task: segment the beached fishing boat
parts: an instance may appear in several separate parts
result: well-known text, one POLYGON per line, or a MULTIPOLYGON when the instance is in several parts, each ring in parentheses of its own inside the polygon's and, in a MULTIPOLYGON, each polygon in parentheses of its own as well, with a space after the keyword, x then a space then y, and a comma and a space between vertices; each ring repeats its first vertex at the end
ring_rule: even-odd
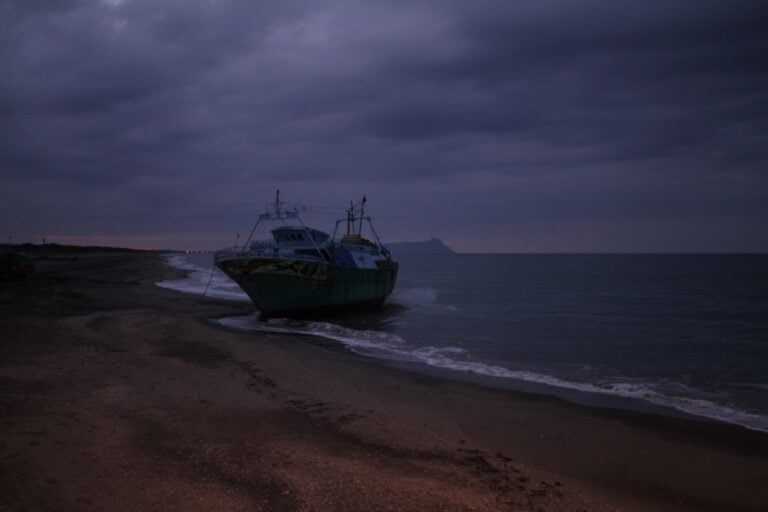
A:
POLYGON ((344 311, 379 307, 394 289, 399 265, 381 243, 369 216, 365 216, 365 197, 346 211, 346 218, 337 220, 332 234, 305 226, 299 215, 299 208, 288 209, 280 199, 278 190, 275 202, 260 216, 244 245, 218 251, 214 256, 214 264, 241 287, 264 316, 299 316, 334 311, 344 311), (272 238, 268 240, 251 240, 262 223, 280 224, 270 231, 272 238), (365 226, 373 241, 362 236, 365 226), (340 226, 344 227, 343 233, 339 233, 340 226))

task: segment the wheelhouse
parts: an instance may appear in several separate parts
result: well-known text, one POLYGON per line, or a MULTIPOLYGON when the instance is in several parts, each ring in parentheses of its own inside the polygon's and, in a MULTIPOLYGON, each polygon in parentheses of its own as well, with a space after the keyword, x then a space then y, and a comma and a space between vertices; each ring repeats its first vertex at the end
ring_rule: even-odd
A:
POLYGON ((272 235, 275 242, 280 245, 293 246, 302 246, 307 245, 313 247, 325 244, 329 238, 328 234, 319 230, 302 226, 285 226, 271 230, 272 235))

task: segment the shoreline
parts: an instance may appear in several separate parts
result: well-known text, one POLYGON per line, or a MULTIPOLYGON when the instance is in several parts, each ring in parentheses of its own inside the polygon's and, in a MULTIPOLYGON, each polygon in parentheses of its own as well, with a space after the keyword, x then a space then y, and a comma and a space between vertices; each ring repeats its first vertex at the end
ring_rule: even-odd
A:
POLYGON ((681 419, 697 422, 722 424, 768 434, 768 430, 703 414, 696 414, 673 406, 652 402, 639 397, 616 395, 604 392, 593 391, 512 377, 499 377, 447 367, 434 366, 418 361, 404 361, 373 356, 356 351, 342 342, 319 333, 304 332, 282 332, 275 330, 254 328, 250 329, 233 327, 218 323, 219 318, 210 320, 224 329, 261 334, 271 334, 279 336, 306 338, 308 346, 322 350, 345 353, 376 364, 406 372, 423 375, 440 380, 453 381, 485 388, 557 399, 575 406, 681 419))
POLYGON ((574 405, 558 398, 486 387, 395 368, 335 350, 320 350, 298 336, 238 332, 210 323, 209 318, 249 313, 251 305, 175 292, 155 286, 154 282, 186 274, 165 265, 161 254, 87 256, 74 261, 47 261, 30 281, 0 286, 0 411, 0 506, 12 510, 138 510, 388 510, 763 510, 768 504, 768 435, 738 426, 574 405))
POLYGON ((681 419, 697 422, 716 423, 768 434, 768 430, 764 430, 735 422, 731 422, 708 416, 694 414, 672 407, 649 402, 639 398, 593 392, 534 381, 509 377, 498 377, 476 373, 471 371, 435 366, 419 361, 404 361, 373 356, 356 351, 335 338, 312 332, 291 332, 265 328, 241 328, 222 324, 220 320, 233 317, 226 316, 219 318, 210 318, 211 323, 219 328, 229 331, 238 331, 255 335, 270 335, 301 339, 310 347, 318 350, 344 354, 374 364, 404 372, 421 375, 443 381, 450 381, 477 386, 488 389, 556 399, 575 406, 681 419))
MULTIPOLYGON (((588 407, 609 408, 700 421, 711 421, 740 426, 755 431, 768 433, 768 424, 764 415, 757 415, 706 399, 664 395, 647 389, 640 388, 632 389, 632 384, 614 383, 619 389, 601 386, 586 382, 564 381, 552 375, 513 370, 480 362, 451 361, 441 364, 419 359, 412 353, 413 360, 394 358, 365 352, 367 347, 359 349, 350 341, 346 331, 347 327, 333 323, 329 324, 342 330, 341 334, 287 327, 263 325, 250 314, 240 317, 226 317, 211 319, 227 328, 247 332, 284 334, 288 336, 308 336, 323 340, 331 340, 338 348, 385 365, 434 376, 445 379, 467 382, 504 390, 553 396, 574 404, 588 407), (627 385, 630 389, 620 389, 627 385)), ((166 263, 171 267, 185 272, 187 277, 177 282, 165 281, 156 285, 184 293, 202 296, 190 282, 194 282, 193 274, 207 274, 206 270, 193 263, 175 258, 176 254, 166 254, 166 263)), ((215 294, 208 296, 238 301, 231 292, 215 294)), ((390 348, 382 347, 382 353, 388 352, 390 348)), ((243 295, 243 300, 250 304, 249 300, 243 295)))

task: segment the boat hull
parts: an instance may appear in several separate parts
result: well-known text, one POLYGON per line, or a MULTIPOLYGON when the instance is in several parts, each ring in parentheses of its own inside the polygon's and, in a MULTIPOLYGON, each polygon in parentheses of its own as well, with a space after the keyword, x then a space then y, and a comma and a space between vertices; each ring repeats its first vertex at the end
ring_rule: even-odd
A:
POLYGON ((270 316, 302 316, 325 312, 345 311, 376 308, 382 304, 392 291, 396 281, 398 268, 396 263, 373 269, 344 268, 323 262, 301 260, 258 258, 241 259, 236 258, 217 261, 216 265, 240 286, 262 314, 270 316))

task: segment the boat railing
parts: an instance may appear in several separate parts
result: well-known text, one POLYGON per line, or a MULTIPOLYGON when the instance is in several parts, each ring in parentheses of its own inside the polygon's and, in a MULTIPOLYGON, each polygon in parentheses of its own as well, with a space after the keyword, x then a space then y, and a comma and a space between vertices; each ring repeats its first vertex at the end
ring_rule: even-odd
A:
POLYGON ((226 248, 219 250, 214 253, 214 262, 224 259, 246 255, 251 251, 245 248, 240 246, 226 248))
POLYGON ((259 240, 251 242, 248 246, 237 246, 221 249, 214 254, 214 262, 224 259, 236 257, 246 257, 250 256, 254 257, 263 256, 268 253, 273 253, 277 250, 277 246, 273 240, 259 240))
POLYGON ((312 247, 305 244, 301 246, 297 246, 282 244, 278 244, 273 241, 259 241, 251 243, 249 247, 238 246, 222 249, 214 253, 214 263, 225 259, 242 258, 287 257, 297 260, 317 261, 318 256, 302 254, 294 250, 298 248, 307 248, 311 249, 312 247))

